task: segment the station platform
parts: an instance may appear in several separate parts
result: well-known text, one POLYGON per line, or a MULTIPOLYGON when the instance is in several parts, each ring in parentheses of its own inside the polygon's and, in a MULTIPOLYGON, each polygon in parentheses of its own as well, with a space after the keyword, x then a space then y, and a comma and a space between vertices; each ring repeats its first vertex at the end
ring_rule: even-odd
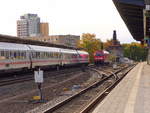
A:
POLYGON ((142 62, 135 66, 124 78, 107 96, 94 110, 92 113, 150 113, 150 65, 147 65, 146 62, 142 62))

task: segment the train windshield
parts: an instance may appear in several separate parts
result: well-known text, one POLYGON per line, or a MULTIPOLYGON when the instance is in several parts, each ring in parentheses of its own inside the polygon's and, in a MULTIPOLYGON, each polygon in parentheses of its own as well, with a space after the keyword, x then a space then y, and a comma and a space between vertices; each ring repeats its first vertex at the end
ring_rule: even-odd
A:
POLYGON ((104 55, 100 53, 96 53, 96 56, 102 56, 104 55))

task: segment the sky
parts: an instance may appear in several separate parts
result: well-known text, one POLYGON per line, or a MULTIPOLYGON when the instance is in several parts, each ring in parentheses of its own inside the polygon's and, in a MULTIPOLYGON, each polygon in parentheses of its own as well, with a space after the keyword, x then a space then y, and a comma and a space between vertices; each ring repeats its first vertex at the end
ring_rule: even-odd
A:
POLYGON ((129 43, 135 41, 129 32, 126 26, 120 16, 112 1, 113 0, 2 0, 1 3, 0 12, 1 16, 0 21, 0 34, 16 36, 17 34, 16 29, 16 22, 20 17, 22 15, 28 13, 39 14, 37 15, 41 18, 41 22, 48 22, 49 24, 49 35, 64 35, 68 34, 77 35, 82 35, 82 33, 93 33, 97 35, 95 36, 103 41, 106 41, 107 39, 111 39, 113 34, 113 30, 117 30, 117 36, 118 40, 122 43, 129 43))

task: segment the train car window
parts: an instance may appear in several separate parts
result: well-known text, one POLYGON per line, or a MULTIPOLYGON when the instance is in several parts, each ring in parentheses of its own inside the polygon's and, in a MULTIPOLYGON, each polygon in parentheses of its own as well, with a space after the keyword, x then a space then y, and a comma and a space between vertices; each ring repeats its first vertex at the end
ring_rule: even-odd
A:
MULTIPOLYGON (((34 58, 35 59, 36 58, 36 52, 33 52, 31 53, 32 58, 34 58)), ((27 55, 27 54, 26 54, 27 55)), ((27 57, 27 56, 26 56, 27 57)))
POLYGON ((47 52, 44 52, 44 58, 47 58, 47 52))
POLYGON ((27 58, 26 51, 24 51, 24 59, 26 59, 27 58))
POLYGON ((54 53, 54 58, 58 58, 58 53, 54 53))
POLYGON ((20 53, 21 52, 17 51, 17 59, 20 59, 20 53))
POLYGON ((44 52, 43 55, 44 58, 48 57, 46 56, 46 52, 44 52))
POLYGON ((47 57, 50 58, 50 53, 47 53, 47 57))
POLYGON ((43 58, 46 58, 46 52, 43 52, 43 58))
POLYGON ((49 58, 50 57, 48 52, 47 54, 47 58, 49 58))
POLYGON ((45 53, 45 58, 48 58, 48 52, 45 53))
POLYGON ((20 54, 19 58, 21 59, 24 59, 23 53, 22 52, 18 52, 20 53, 19 56, 20 54))
POLYGON ((42 56, 43 54, 42 58, 46 58, 46 53, 44 51, 43 53, 42 56))
POLYGON ((10 51, 10 59, 14 59, 14 52, 12 51, 10 51))
POLYGON ((40 58, 44 58, 44 52, 41 52, 40 54, 40 58))
POLYGON ((47 58, 47 52, 45 52, 44 55, 45 58, 47 58))
POLYGON ((47 51, 47 58, 49 58, 49 53, 47 51))
POLYGON ((40 60, 41 56, 41 53, 39 51, 38 53, 38 57, 40 60))
POLYGON ((61 58, 61 53, 58 53, 58 58, 61 58))
POLYGON ((49 58, 51 58, 51 53, 49 53, 49 58))
POLYGON ((50 56, 51 53, 48 53, 49 58, 51 58, 51 54, 50 56))
POLYGON ((21 53, 21 57, 22 59, 26 59, 26 52, 24 51, 22 52, 21 53))
POLYGON ((1 54, 0 59, 0 60, 4 60, 5 58, 4 51, 2 51, 4 50, 0 51, 0 56, 1 54))
POLYGON ((1 56, 4 56, 4 51, 1 51, 1 56))
POLYGON ((9 59, 9 51, 5 51, 5 58, 8 59, 9 59))
POLYGON ((14 59, 18 58, 17 57, 17 54, 15 50, 14 52, 14 59))
POLYGON ((40 52, 36 52, 36 58, 38 58, 39 60, 40 56, 40 52))
POLYGON ((54 54, 55 53, 51 52, 51 58, 54 58, 54 54))
POLYGON ((21 59, 20 51, 17 51, 17 59, 21 59))
POLYGON ((40 52, 40 59, 42 59, 44 55, 43 52, 40 52))
POLYGON ((54 52, 53 54, 53 58, 56 58, 56 54, 54 52))
POLYGON ((54 53, 54 58, 57 58, 57 53, 54 53))
POLYGON ((60 57, 60 53, 57 53, 58 56, 56 57, 59 58, 60 57))
POLYGON ((35 52, 35 58, 38 58, 38 54, 39 53, 35 52))
POLYGON ((59 58, 59 53, 55 53, 57 54, 57 58, 59 58))
POLYGON ((100 53, 96 53, 96 56, 102 56, 104 55, 100 53))

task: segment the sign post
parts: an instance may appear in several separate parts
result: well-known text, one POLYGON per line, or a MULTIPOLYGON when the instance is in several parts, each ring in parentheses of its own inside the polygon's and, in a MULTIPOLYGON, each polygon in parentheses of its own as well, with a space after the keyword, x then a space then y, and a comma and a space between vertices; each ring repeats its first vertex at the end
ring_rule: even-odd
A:
POLYGON ((35 84, 36 82, 38 87, 39 92, 39 96, 40 98, 38 99, 43 100, 42 92, 41 88, 43 81, 43 72, 42 69, 41 71, 39 67, 38 71, 34 71, 35 84))

